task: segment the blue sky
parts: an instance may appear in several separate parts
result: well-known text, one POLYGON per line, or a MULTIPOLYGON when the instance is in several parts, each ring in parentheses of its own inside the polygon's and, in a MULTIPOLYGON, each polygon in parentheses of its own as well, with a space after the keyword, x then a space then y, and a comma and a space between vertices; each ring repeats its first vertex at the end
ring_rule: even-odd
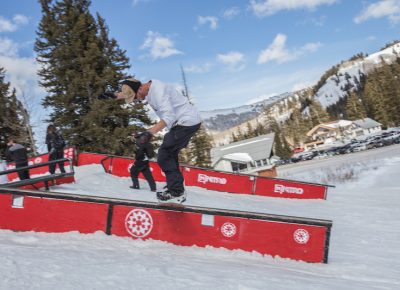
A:
MULTIPOLYGON (((389 42, 399 39, 400 13, 400 0, 245 0, 241 1, 213 0, 93 0, 91 8, 92 13, 98 12, 105 18, 110 30, 110 35, 117 40, 121 48, 126 50, 132 66, 131 72, 141 80, 156 79, 175 84, 182 84, 180 65, 185 69, 190 92, 200 110, 233 107, 251 102, 260 97, 287 92, 315 83, 324 72, 332 66, 360 52, 373 53, 389 42)), ((37 1, 29 0, 0 1, 0 66, 5 67, 8 73, 7 77, 29 103, 37 103, 45 93, 37 84, 38 79, 35 73, 37 66, 34 60, 33 44, 38 23, 41 17, 40 6, 37 1)))

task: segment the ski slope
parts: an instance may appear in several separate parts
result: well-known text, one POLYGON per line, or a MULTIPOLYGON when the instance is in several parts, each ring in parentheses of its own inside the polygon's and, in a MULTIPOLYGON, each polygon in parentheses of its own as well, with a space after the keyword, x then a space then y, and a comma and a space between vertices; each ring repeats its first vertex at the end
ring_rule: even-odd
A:
MULTIPOLYGON (((111 236, 99 233, 85 235, 76 233, 51 234, 28 232, 22 234, 0 229, 0 289, 235 289, 400 289, 400 181, 400 154, 383 158, 372 166, 355 167, 360 171, 356 180, 342 182, 328 191, 328 200, 291 200, 216 192, 194 187, 188 187, 188 204, 192 205, 307 217, 333 220, 328 264, 313 264, 240 251, 229 251, 224 249, 175 246, 164 242, 149 240, 144 241, 111 236)), ((146 182, 141 180, 142 191, 129 189, 130 180, 105 174, 99 165, 76 167, 76 184, 64 184, 52 190, 88 195, 107 196, 139 200, 155 201, 154 193, 149 191, 146 182)), ((317 166, 309 169, 310 177, 318 170, 317 166)), ((364 164, 372 162, 366 154, 364 164)), ((160 189, 164 184, 158 183, 160 189)))

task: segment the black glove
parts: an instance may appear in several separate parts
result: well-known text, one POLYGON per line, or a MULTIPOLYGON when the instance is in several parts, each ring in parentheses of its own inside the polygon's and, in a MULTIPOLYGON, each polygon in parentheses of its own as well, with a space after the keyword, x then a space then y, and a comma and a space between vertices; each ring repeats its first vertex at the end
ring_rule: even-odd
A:
POLYGON ((144 144, 149 143, 153 136, 149 131, 144 131, 146 132, 139 133, 134 135, 134 136, 139 144, 144 144))
POLYGON ((114 94, 114 92, 107 91, 109 92, 104 92, 104 93, 98 96, 99 101, 100 100, 115 99, 118 97, 114 94))

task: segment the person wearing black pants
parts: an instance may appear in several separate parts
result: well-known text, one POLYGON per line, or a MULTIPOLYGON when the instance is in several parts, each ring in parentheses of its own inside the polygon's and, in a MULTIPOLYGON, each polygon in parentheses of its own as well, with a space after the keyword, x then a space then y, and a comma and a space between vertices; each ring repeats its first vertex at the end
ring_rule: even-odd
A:
MULTIPOLYGON (((46 139, 46 143, 48 148, 49 156, 49 161, 61 159, 65 158, 64 157, 64 150, 65 144, 64 140, 61 135, 57 131, 55 126, 53 125, 49 125, 47 129, 46 139)), ((49 170, 50 174, 54 174, 56 169, 56 165, 58 164, 61 173, 65 173, 64 162, 60 162, 58 163, 54 163, 49 165, 49 170)))
POLYGON ((184 179, 179 167, 179 163, 178 158, 180 150, 181 150, 187 146, 191 138, 200 128, 200 124, 192 126, 180 126, 180 125, 172 127, 170 131, 165 134, 163 143, 159 149, 158 154, 157 160, 159 165, 165 174, 167 181, 167 188, 171 191, 175 193, 183 193, 184 189, 183 182, 184 184, 184 179))
POLYGON ((136 138, 135 162, 130 170, 131 177, 133 184, 130 188, 135 189, 140 189, 138 177, 141 172, 147 181, 149 185, 151 191, 156 192, 156 184, 152 175, 149 164, 149 159, 153 158, 155 154, 154 153, 153 145, 145 140, 146 139, 141 138, 141 135, 137 135, 136 138))
POLYGON ((181 203, 186 200, 186 193, 184 189, 184 179, 179 169, 178 156, 180 151, 187 146, 191 138, 196 132, 200 128, 201 120, 199 112, 185 95, 173 85, 163 83, 157 80, 151 80, 144 83, 132 78, 122 82, 121 92, 114 93, 115 99, 124 99, 126 103, 139 103, 145 100, 160 119, 156 124, 142 134, 148 143, 153 135, 167 127, 169 131, 165 136, 158 153, 158 162, 166 177, 167 183, 165 192, 157 192, 157 199, 161 202, 172 202, 181 203))
MULTIPOLYGON (((23 167, 28 166, 28 160, 27 151, 25 147, 20 144, 16 143, 13 137, 9 137, 8 139, 8 143, 7 144, 8 148, 6 152, 6 156, 7 162, 11 162, 14 161, 16 169, 23 167)), ((20 180, 29 179, 30 179, 30 177, 29 170, 23 170, 17 172, 20 180)))

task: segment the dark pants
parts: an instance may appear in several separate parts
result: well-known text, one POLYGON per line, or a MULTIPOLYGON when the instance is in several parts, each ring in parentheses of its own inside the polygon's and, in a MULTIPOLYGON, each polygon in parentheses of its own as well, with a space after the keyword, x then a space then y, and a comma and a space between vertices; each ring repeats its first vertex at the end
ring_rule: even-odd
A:
POLYGON ((133 185, 134 188, 138 189, 140 188, 138 179, 139 173, 142 173, 147 181, 149 185, 151 190, 154 191, 156 190, 156 184, 152 175, 148 161, 136 161, 134 165, 131 167, 130 172, 133 185))
POLYGON ((172 128, 164 137, 163 142, 160 147, 158 151, 158 156, 157 160, 159 165, 165 174, 167 182, 167 187, 171 192, 180 193, 184 191, 184 179, 179 167, 178 155, 181 150, 187 146, 192 136, 199 130, 201 123, 193 126, 181 126, 179 125, 172 128))
MULTIPOLYGON (((29 179, 30 179, 30 177, 29 170, 25 170, 17 172, 20 180, 29 179)), ((28 166, 28 162, 26 161, 24 162, 20 162, 16 163, 16 169, 19 168, 23 167, 28 166)))
MULTIPOLYGON (((49 155, 49 161, 60 159, 63 159, 64 157, 64 151, 63 149, 59 149, 49 155)), ((61 173, 65 173, 64 162, 59 162, 59 163, 50 164, 49 166, 49 170, 50 174, 54 174, 56 169, 56 165, 58 164, 60 169, 61 173)))

